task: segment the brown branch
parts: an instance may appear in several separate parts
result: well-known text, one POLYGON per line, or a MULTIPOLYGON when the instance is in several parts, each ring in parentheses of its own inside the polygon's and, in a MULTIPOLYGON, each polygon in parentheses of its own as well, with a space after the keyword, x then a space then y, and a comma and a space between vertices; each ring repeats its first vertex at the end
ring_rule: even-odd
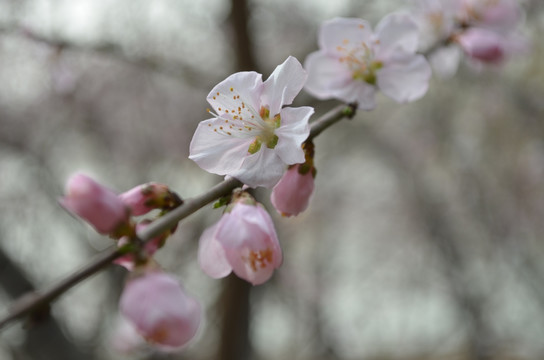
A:
MULTIPOLYGON (((110 264, 117 258, 123 255, 123 251, 117 248, 111 248, 99 254, 85 266, 55 283, 43 290, 39 290, 28 293, 15 300, 8 309, 6 314, 0 316, 0 330, 12 322, 25 316, 39 311, 46 308, 49 304, 59 296, 82 281, 88 278, 110 264)), ((150 224, 145 228, 137 233, 138 238, 143 241, 147 241, 170 229, 183 219, 187 217, 206 205, 223 196, 227 195, 234 189, 243 185, 240 181, 233 178, 229 178, 211 188, 204 194, 188 199, 180 206, 150 224)), ((311 124, 311 131, 308 139, 313 139, 325 129, 345 117, 352 117, 356 108, 352 105, 339 105, 319 118, 311 124)))

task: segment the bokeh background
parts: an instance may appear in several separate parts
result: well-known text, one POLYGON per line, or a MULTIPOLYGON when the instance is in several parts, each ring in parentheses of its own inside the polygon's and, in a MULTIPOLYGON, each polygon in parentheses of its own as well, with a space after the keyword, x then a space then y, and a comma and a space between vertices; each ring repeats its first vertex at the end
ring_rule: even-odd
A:
MULTIPOLYGON (((337 124, 316 139, 317 188, 309 210, 296 218, 274 217, 286 261, 269 283, 254 288, 233 277, 216 281, 204 275, 195 261, 199 235, 221 215, 208 206, 185 220, 156 258, 166 270, 177 275, 188 291, 205 304, 205 320, 198 337, 180 354, 139 353, 121 354, 112 347, 117 319, 117 302, 127 272, 114 265, 66 293, 52 306, 51 317, 37 324, 16 323, 0 333, 0 359, 217 359, 221 360, 446 359, 544 359, 544 54, 544 1, 528 0, 521 2, 527 14, 522 30, 532 41, 532 52, 513 58, 505 67, 477 72, 464 65, 453 79, 433 78, 428 95, 413 104, 400 105, 380 96, 377 109, 337 124)), ((257 70, 266 76, 290 54, 301 60, 317 47, 317 29, 322 21, 335 16, 359 16, 376 24, 386 13, 406 6, 406 1, 382 0, 0 0, 0 310, 24 292, 46 286, 89 261, 93 255, 112 244, 56 204, 68 175, 81 170, 120 192, 147 181, 167 183, 184 198, 200 194, 219 181, 187 159, 189 143, 198 122, 207 118, 205 96, 214 85, 236 70, 257 70)), ((318 116, 337 104, 333 102, 319 102, 302 92, 295 104, 315 106, 318 116)), ((272 213, 267 190, 256 193, 272 213)))

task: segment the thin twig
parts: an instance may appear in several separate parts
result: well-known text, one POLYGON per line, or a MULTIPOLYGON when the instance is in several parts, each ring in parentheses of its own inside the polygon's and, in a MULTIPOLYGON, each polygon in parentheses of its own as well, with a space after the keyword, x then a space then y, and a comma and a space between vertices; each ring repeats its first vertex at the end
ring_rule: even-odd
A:
POLYGON ((327 128, 344 118, 352 118, 355 114, 357 108, 357 104, 348 104, 350 105, 341 104, 332 109, 313 122, 311 125, 311 129, 310 134, 307 140, 312 140, 316 137, 323 131, 327 128))
MULTIPOLYGON (((59 296, 68 290, 110 264, 117 258, 125 254, 120 249, 113 247, 99 254, 85 266, 43 290, 34 291, 21 296, 11 304, 6 314, 0 317, 0 329, 17 319, 45 308, 59 296)), ((228 178, 201 195, 188 199, 181 205, 153 222, 142 230, 137 232, 137 237, 143 241, 148 241, 170 229, 182 220, 206 205, 223 196, 227 195, 234 189, 243 185, 240 181, 233 178, 228 178)), ((345 117, 353 117, 356 107, 352 105, 339 105, 319 118, 311 124, 311 130, 308 139, 312 139, 318 135, 325 129, 345 117)))

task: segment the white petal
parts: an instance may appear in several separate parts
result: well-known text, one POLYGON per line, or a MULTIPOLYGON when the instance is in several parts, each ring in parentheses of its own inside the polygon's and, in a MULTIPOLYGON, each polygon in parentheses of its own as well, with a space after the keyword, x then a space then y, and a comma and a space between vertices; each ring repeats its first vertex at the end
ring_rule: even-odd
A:
POLYGON ((377 83, 380 90, 387 96, 401 103, 413 101, 422 97, 427 91, 432 72, 430 66, 423 55, 419 55, 406 57, 403 61, 397 61, 393 63, 387 64, 381 69, 377 71, 377 83))
POLYGON ((286 170, 286 165, 277 155, 273 149, 269 149, 263 143, 261 150, 254 154, 247 156, 239 170, 228 174, 252 188, 260 186, 271 188, 277 183, 286 170))
POLYGON ((190 145, 190 152, 189 159, 194 160, 203 170, 220 175, 228 174, 240 168, 245 156, 247 156, 249 147, 253 139, 238 138, 215 132, 213 129, 223 124, 225 119, 219 118, 202 121, 198 126, 190 145))
POLYGON ((308 79, 305 85, 305 90, 312 95, 321 100, 332 98, 335 90, 346 86, 346 84, 352 81, 352 73, 345 64, 341 63, 339 59, 326 54, 323 50, 311 53, 306 59, 305 66, 308 72, 308 79))
POLYGON ((375 93, 376 89, 375 86, 369 84, 363 81, 357 80, 352 80, 344 86, 337 89, 333 92, 334 97, 343 100, 348 103, 357 103, 359 109, 367 110, 371 110, 375 108, 375 93))
POLYGON ((304 153, 301 147, 302 143, 306 140, 309 134, 310 130, 308 123, 310 116, 314 113, 314 109, 310 107, 304 107, 294 108, 288 107, 281 110, 281 126, 274 132, 278 137, 278 142, 274 150, 284 163, 288 165, 304 162, 304 153))
POLYGON ((230 76, 214 87, 208 95, 207 100, 219 116, 225 113, 235 113, 243 117, 249 118, 255 114, 250 111, 252 108, 258 115, 261 105, 260 99, 263 89, 262 75, 255 72, 239 72, 230 76))
POLYGON ((209 276, 213 278, 221 278, 227 276, 233 270, 227 260, 224 248, 215 236, 219 223, 217 223, 203 232, 199 241, 198 258, 199 265, 204 272, 209 276))
POLYGON ((409 15, 396 13, 393 13, 383 18, 376 27, 376 35, 379 40, 379 45, 377 48, 376 56, 378 59, 385 60, 399 52, 407 54, 413 54, 416 52, 418 45, 418 27, 414 20, 409 15))
POLYGON ((329 54, 337 57, 344 56, 344 52, 339 51, 339 46, 349 51, 353 48, 359 48, 363 42, 369 44, 372 40, 372 29, 369 23, 365 20, 354 18, 336 18, 331 20, 324 22, 319 31, 319 43, 320 49, 329 54))
POLYGON ((274 116, 280 112, 282 106, 291 104, 296 96, 303 87, 307 77, 306 71, 302 67, 300 63, 296 58, 289 56, 281 65, 277 66, 273 73, 270 76, 264 83, 264 87, 261 99, 262 105, 269 105, 270 116, 274 116))

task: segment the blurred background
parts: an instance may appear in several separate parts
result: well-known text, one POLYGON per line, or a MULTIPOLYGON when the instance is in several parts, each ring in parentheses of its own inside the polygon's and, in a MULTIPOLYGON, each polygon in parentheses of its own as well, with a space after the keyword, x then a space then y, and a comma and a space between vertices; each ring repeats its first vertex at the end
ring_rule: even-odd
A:
MULTIPOLYGON (((214 281, 203 274, 195 260, 200 232, 220 218, 220 211, 206 207, 184 221, 156 258, 166 270, 177 275, 187 290, 205 305, 205 320, 198 337, 180 354, 159 354, 149 350, 124 355, 113 348, 118 302, 126 271, 114 265, 68 292, 52 305, 51 317, 37 324, 16 323, 0 333, 0 359, 235 359, 290 360, 377 359, 544 359, 544 44, 539 36, 544 30, 544 1, 528 0, 521 2, 528 15, 522 30, 533 41, 532 52, 512 59, 504 68, 476 72, 464 65, 453 79, 433 78, 428 95, 413 104, 399 105, 379 95, 377 109, 336 125, 316 139, 317 189, 309 209, 295 219, 273 215, 284 251, 284 264, 269 283, 254 288, 234 277, 214 281)), ((93 255, 112 243, 69 215, 57 203, 68 175, 80 170, 119 192, 148 181, 165 182, 184 198, 199 194, 221 180, 187 160, 190 139, 199 121, 207 118, 205 97, 212 87, 236 70, 257 70, 266 76, 290 54, 301 60, 317 48, 317 30, 321 21, 337 16, 359 16, 375 24, 389 12, 407 6, 404 0, 199 0, 0 0, 0 310, 25 292, 44 287, 88 262, 93 255)), ((319 116, 338 102, 318 102, 302 91, 295 105, 314 105, 319 116)), ((259 199, 273 212, 266 191, 258 191, 259 199)))

